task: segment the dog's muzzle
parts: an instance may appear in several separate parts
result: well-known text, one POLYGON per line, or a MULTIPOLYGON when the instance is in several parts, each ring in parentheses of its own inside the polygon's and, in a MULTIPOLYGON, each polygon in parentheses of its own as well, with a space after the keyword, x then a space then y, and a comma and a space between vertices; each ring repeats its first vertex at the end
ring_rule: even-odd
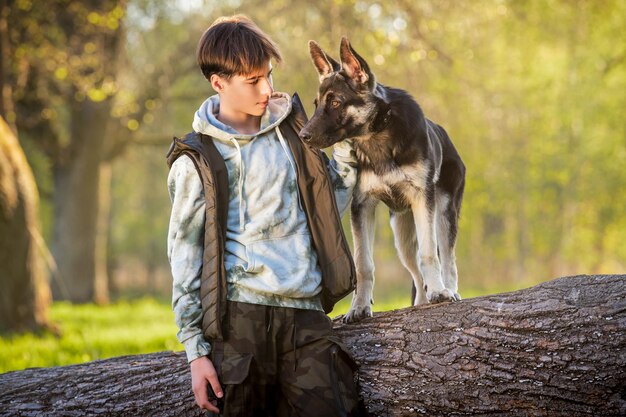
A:
POLYGON ((302 140, 308 143, 309 142, 311 138, 311 134, 308 130, 304 129, 300 131, 299 136, 302 140))

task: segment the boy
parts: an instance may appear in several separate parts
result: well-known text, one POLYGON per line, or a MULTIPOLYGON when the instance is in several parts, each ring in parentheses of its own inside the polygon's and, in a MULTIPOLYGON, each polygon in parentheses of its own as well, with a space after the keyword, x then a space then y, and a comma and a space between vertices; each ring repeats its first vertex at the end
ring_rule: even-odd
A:
POLYGON ((184 345, 191 369, 194 397, 199 407, 226 415, 283 415, 314 416, 356 415, 358 399, 353 380, 354 361, 332 335, 332 324, 324 312, 332 311, 333 304, 352 290, 356 272, 342 229, 338 209, 346 210, 356 179, 355 156, 349 144, 336 145, 333 160, 301 143, 297 135, 306 119, 299 97, 273 91, 271 59, 280 64, 281 56, 273 41, 250 20, 241 15, 217 19, 201 37, 197 51, 198 65, 217 94, 206 100, 194 115, 193 132, 181 140, 175 139, 168 153, 168 185, 172 206, 167 249, 173 276, 173 309, 179 330, 177 337, 184 345))

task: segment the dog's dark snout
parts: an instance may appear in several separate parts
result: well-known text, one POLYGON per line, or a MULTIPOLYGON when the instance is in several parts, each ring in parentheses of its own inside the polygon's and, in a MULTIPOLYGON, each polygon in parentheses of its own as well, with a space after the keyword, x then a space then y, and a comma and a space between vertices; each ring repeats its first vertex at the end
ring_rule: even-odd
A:
POLYGON ((307 141, 311 139, 311 133, 308 131, 304 129, 300 131, 299 136, 302 140, 307 141))

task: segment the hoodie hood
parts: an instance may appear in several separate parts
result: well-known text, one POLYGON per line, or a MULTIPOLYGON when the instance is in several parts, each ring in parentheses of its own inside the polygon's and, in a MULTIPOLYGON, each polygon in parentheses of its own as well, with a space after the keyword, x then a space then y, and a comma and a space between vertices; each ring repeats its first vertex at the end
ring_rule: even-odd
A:
POLYGON ((261 121, 260 130, 254 134, 242 134, 238 132, 230 126, 223 123, 217 119, 216 115, 219 113, 220 105, 219 95, 215 95, 208 98, 195 113, 192 126, 194 131, 200 133, 207 135, 222 142, 230 144, 234 146, 232 138, 243 145, 256 137, 264 134, 273 129, 276 129, 281 122, 290 114, 292 105, 291 98, 288 94, 280 92, 274 92, 270 97, 265 113, 261 117, 261 121))
MULTIPOLYGON (((244 197, 243 189, 246 176, 246 167, 242 150, 243 145, 252 146, 253 140, 257 138, 268 137, 276 137, 292 169, 294 178, 297 178, 297 172, 294 161, 279 127, 280 123, 290 114, 292 105, 290 96, 285 93, 274 92, 270 97, 267 108, 261 118, 260 130, 254 134, 241 134, 231 127, 218 120, 216 116, 219 112, 220 104, 219 95, 215 95, 207 99, 195 113, 192 126, 195 131, 209 136, 220 143, 235 148, 233 153, 227 156, 218 148, 225 160, 231 159, 236 155, 236 162, 238 166, 237 191, 238 198, 239 226, 241 232, 245 231, 245 215, 247 203, 244 197)), ((301 210, 302 204, 298 193, 298 205, 301 210)))

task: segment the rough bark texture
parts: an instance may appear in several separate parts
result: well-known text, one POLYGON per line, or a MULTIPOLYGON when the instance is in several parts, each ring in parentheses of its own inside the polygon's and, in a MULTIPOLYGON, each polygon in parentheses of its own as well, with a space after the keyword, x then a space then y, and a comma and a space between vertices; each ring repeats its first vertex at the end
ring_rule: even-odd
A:
POLYGON ((361 365, 361 391, 371 412, 376 415, 466 415, 549 416, 602 416, 626 414, 626 275, 616 276, 581 276, 557 279, 526 290, 466 300, 460 303, 412 308, 379 314, 375 318, 350 326, 341 326, 338 331, 361 365))
MULTIPOLYGON (((490 415, 523 416, 615 416, 626 414, 626 275, 616 276, 581 276, 558 279, 526 290, 465 300, 458 303, 418 307, 376 314, 374 318, 356 324, 342 325, 337 321, 337 330, 361 366, 359 373, 361 394, 371 415, 394 416, 425 415, 431 416, 490 415)), ((0 415, 60 415, 69 416, 120 415, 199 416, 204 414, 195 405, 191 392, 188 366, 182 353, 163 352, 149 355, 121 357, 74 366, 25 370, 0 375, 0 415)))
POLYGON ((47 313, 51 301, 50 288, 44 273, 42 261, 35 239, 39 232, 37 222, 38 194, 33 175, 19 142, 4 120, 0 117, 0 330, 37 330, 48 325, 47 313))

